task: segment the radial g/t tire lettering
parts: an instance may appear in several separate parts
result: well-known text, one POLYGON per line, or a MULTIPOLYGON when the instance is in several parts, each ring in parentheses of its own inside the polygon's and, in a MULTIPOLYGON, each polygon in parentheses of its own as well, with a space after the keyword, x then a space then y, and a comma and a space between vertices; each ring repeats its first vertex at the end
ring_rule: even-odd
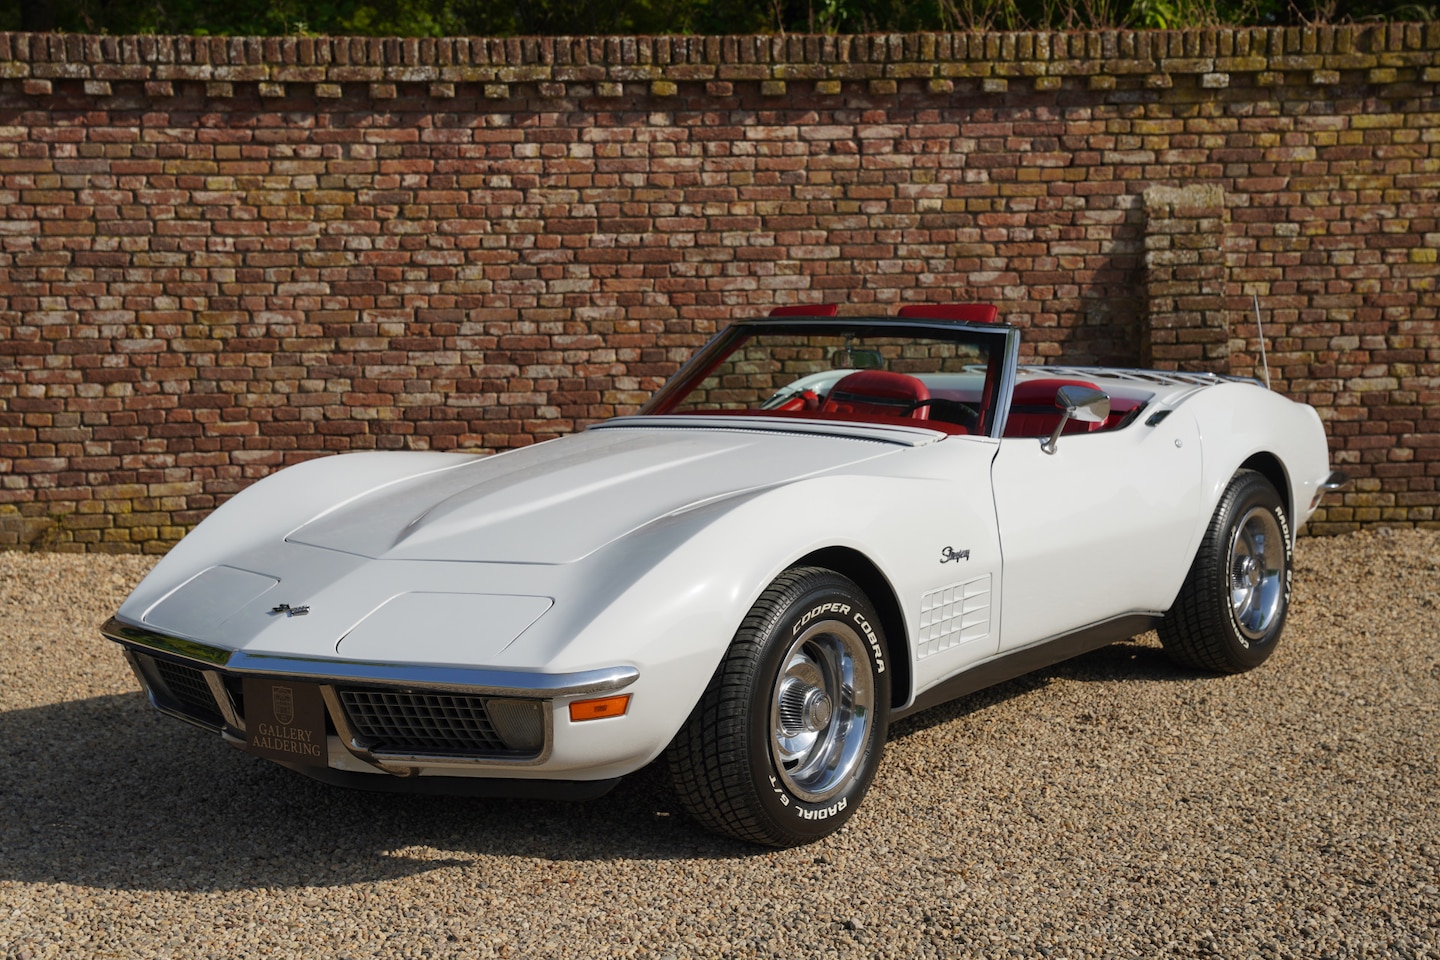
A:
POLYGON ((1157 630, 1167 653, 1180 664, 1223 673, 1238 673, 1257 667, 1269 657, 1279 641, 1288 609, 1293 561, 1292 533, 1281 499, 1269 481, 1259 473, 1243 469, 1235 475, 1220 500, 1178 598, 1157 630))
POLYGON ((779 848, 811 842, 834 833, 852 816, 874 777, 886 737, 891 674, 883 632, 871 603, 851 580, 824 568, 790 569, 767 588, 746 616, 704 694, 666 753, 679 800, 696 820, 712 831, 779 848))

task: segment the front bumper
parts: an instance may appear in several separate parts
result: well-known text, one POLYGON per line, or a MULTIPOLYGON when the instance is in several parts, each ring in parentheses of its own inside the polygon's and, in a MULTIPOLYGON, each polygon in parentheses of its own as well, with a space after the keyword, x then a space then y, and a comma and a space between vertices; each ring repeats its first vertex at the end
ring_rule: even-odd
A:
MULTIPOLYGON (((639 679, 639 670, 627 667, 559 674, 277 656, 224 649, 130 625, 111 618, 100 631, 120 645, 156 710, 212 731, 241 748, 264 754, 246 720, 246 680, 284 681, 320 696, 324 745, 314 756, 279 763, 320 779, 393 790, 379 781, 443 777, 500 779, 519 776, 541 789, 546 781, 532 779, 553 753, 556 703, 621 691, 639 679)), ((553 794, 555 790, 503 790, 482 792, 553 794)), ((595 793, 593 783, 583 793, 595 793)))

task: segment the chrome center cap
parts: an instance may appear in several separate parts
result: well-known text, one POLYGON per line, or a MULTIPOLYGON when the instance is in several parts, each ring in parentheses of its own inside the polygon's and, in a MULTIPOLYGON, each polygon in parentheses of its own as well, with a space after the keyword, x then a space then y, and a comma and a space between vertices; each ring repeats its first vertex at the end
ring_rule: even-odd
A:
POLYGON ((1260 577, 1259 566, 1254 557, 1247 556, 1239 560, 1237 564, 1237 581, 1249 586, 1258 584, 1260 577))
POLYGON ((806 698, 804 708, 804 720, 807 731, 818 731, 824 729, 830 722, 833 712, 833 705, 830 697, 823 691, 819 689, 811 689, 806 698))

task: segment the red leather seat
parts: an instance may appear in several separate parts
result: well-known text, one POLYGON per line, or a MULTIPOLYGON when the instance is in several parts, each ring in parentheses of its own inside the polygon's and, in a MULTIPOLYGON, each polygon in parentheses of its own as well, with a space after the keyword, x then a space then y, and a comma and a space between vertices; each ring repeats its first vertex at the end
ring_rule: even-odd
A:
MULTIPOLYGON (((1055 404, 1057 391, 1064 386, 1075 386, 1098 389, 1093 383, 1071 379, 1049 378, 1021 381, 1016 384, 1004 432, 1004 437, 1049 437, 1059 423, 1063 413, 1055 404)), ((1105 423, 1071 420, 1066 425, 1064 433, 1090 432, 1104 428, 1105 423)))
POLYGON ((821 409, 822 413, 852 415, 861 420, 874 417, 893 418, 928 419, 930 394, 925 384, 914 376, 882 370, 861 370, 847 375, 833 385, 827 395, 821 409))

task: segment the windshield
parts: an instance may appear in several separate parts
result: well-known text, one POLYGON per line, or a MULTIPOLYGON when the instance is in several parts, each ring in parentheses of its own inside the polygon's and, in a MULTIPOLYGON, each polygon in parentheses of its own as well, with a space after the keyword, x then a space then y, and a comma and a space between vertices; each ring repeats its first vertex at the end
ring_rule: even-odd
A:
POLYGON ((977 329, 963 324, 914 325, 850 321, 762 321, 735 325, 710 344, 643 409, 641 414, 768 416, 931 427, 953 435, 987 433, 1006 337, 1004 328, 977 329))

